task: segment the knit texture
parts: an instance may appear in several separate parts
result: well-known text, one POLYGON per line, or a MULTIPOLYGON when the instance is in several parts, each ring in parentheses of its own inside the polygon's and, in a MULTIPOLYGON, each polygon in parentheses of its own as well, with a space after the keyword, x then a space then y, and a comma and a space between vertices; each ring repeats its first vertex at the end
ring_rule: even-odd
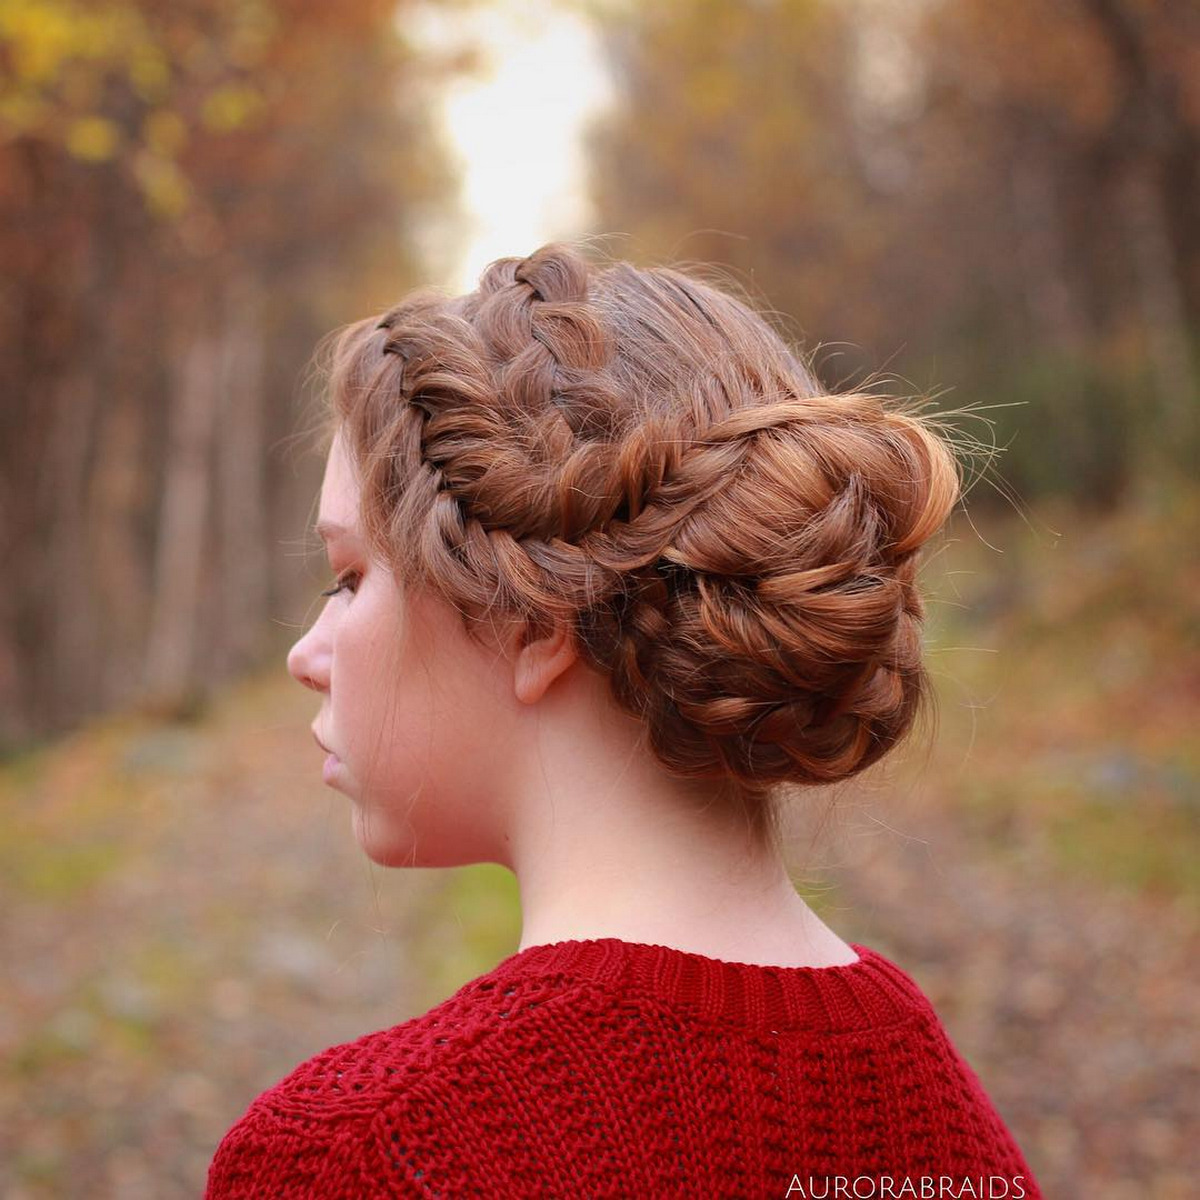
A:
POLYGON ((258 1097, 223 1139, 210 1166, 206 1197, 657 1197, 912 1196, 1014 1198, 1041 1196, 1017 1144, 916 982, 883 955, 856 943, 857 961, 837 967, 778 967, 731 962, 663 946, 600 938, 530 946, 466 985, 422 1016, 321 1052, 258 1097), (835 1192, 838 1176, 856 1182, 854 1191, 835 1192))

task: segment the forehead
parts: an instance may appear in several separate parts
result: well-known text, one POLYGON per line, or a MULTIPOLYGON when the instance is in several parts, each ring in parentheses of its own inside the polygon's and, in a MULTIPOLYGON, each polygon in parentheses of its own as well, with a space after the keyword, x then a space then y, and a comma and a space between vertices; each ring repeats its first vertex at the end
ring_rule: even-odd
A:
POLYGON ((319 522, 352 528, 356 525, 358 502, 358 486, 355 480, 350 459, 341 434, 335 436, 327 458, 321 493, 319 522))

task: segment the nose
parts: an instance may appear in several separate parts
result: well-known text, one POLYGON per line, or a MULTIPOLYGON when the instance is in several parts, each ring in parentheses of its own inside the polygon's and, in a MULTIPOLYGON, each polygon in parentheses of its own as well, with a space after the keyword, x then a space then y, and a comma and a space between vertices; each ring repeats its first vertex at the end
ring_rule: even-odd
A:
POLYGON ((316 635, 320 622, 294 643, 287 656, 287 668, 292 677, 306 687, 318 692, 325 692, 328 687, 328 666, 329 656, 327 650, 323 649, 316 635))

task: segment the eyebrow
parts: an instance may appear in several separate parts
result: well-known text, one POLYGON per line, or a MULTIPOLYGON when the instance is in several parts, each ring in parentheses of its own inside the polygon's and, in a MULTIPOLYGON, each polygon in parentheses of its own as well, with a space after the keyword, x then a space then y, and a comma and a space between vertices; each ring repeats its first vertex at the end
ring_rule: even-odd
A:
POLYGON ((337 522, 326 520, 320 520, 314 526, 314 532, 325 542, 340 536, 352 538, 356 536, 355 531, 337 522))

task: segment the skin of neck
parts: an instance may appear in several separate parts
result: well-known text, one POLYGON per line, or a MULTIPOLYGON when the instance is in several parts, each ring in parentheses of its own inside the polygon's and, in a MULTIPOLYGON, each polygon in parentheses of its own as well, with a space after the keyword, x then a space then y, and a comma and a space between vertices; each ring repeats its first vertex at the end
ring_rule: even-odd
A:
POLYGON ((822 922, 798 894, 778 849, 756 843, 739 808, 722 799, 712 785, 671 776, 646 747, 644 726, 615 706, 603 676, 585 667, 559 637, 527 644, 510 661, 516 705, 508 777, 510 801, 498 859, 513 870, 519 883, 523 920, 520 948, 564 940, 605 937, 669 946, 731 961, 792 966, 825 966, 854 962, 858 954, 822 922))

